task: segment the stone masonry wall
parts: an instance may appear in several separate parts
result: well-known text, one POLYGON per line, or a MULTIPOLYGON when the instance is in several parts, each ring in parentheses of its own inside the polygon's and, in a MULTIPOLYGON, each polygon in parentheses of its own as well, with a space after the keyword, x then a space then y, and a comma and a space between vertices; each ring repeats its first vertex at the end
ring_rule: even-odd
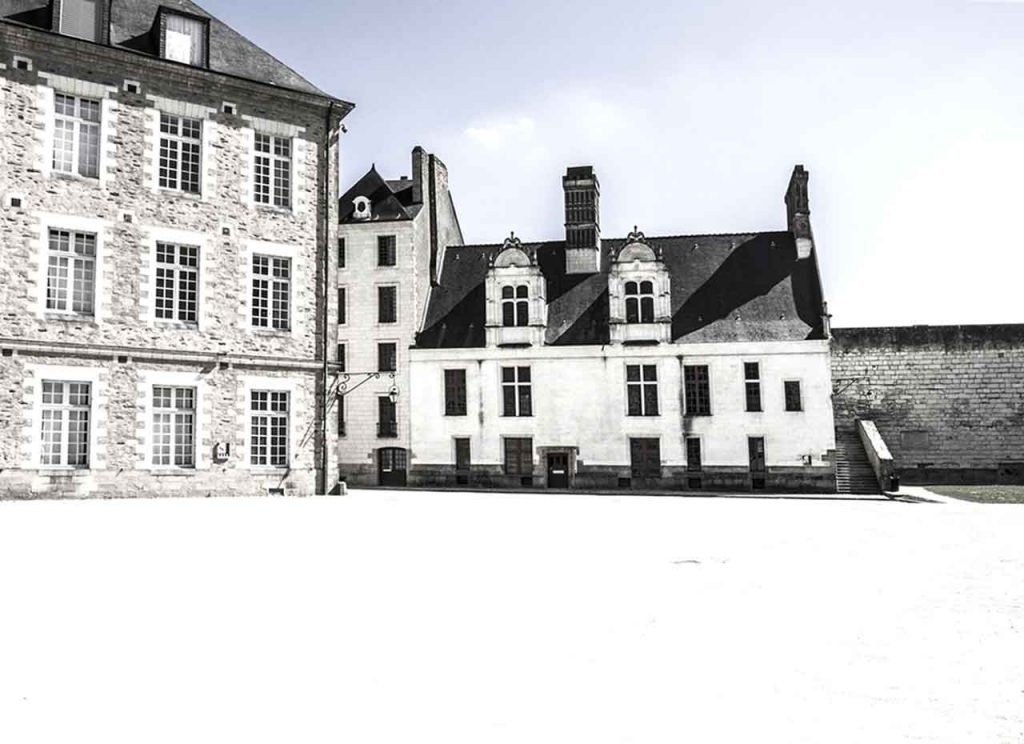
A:
POLYGON ((857 418, 874 421, 891 451, 904 482, 1024 482, 1024 325, 997 326, 834 329, 832 357, 836 427, 850 429, 857 418))

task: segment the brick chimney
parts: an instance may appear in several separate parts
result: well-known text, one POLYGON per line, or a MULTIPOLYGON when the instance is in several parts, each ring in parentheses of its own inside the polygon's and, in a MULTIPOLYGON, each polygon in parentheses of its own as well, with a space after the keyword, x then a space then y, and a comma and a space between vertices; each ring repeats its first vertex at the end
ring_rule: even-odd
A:
POLYGON ((563 180, 564 200, 565 208, 566 274, 594 273, 599 271, 601 242, 600 237, 599 212, 600 189, 599 182, 592 166, 568 167, 563 180))
POLYGON ((793 233, 795 239, 798 257, 802 259, 810 257, 813 246, 813 235, 811 230, 808 188, 809 175, 803 165, 796 165, 793 172, 785 197, 787 216, 788 230, 793 233))

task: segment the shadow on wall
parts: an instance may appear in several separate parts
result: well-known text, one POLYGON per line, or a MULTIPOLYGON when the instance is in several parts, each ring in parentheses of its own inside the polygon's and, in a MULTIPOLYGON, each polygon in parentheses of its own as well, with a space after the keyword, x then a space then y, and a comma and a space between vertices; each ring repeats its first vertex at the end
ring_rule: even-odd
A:
MULTIPOLYGON (((737 310, 760 298, 765 298, 781 282, 791 276, 792 296, 800 321, 813 328, 808 338, 821 338, 821 298, 817 295, 813 261, 809 259, 798 260, 795 246, 790 239, 780 245, 779 235, 767 234, 757 236, 735 248, 707 280, 688 297, 672 317, 672 337, 679 339, 719 321, 726 319, 737 310)), ((773 318, 772 307, 760 307, 750 313, 756 316, 773 318)))

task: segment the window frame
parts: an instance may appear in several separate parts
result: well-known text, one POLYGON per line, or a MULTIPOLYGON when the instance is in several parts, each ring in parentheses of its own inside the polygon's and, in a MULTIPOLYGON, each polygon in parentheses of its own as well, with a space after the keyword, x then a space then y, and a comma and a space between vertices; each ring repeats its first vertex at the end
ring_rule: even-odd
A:
POLYGON ((91 470, 94 456, 94 434, 96 422, 94 407, 97 392, 96 385, 92 380, 71 379, 59 379, 59 375, 43 370, 39 377, 39 414, 37 426, 38 446, 37 466, 42 470, 57 470, 79 472, 91 470), (84 436, 80 429, 78 433, 78 447, 84 446, 84 452, 77 452, 84 461, 71 463, 72 414, 84 414, 84 436), (54 420, 49 414, 57 413, 60 426, 55 442, 52 436, 47 436, 47 423, 54 420), (80 396, 84 385, 88 403, 71 403, 72 386, 79 386, 75 393, 80 396), (53 395, 53 390, 47 391, 47 386, 60 385, 60 403, 46 402, 47 395, 53 395), (57 446, 57 462, 47 462, 47 458, 53 455, 52 444, 57 446))
POLYGON ((399 309, 398 286, 393 284, 387 285, 377 285, 377 321, 378 325, 396 325, 399 321, 399 309), (392 320, 385 320, 384 308, 385 306, 382 301, 383 292, 388 291, 392 293, 392 320))
POLYGON ((294 327, 292 290, 294 270, 292 257, 267 252, 253 251, 250 260, 251 281, 249 290, 250 302, 249 320, 251 329, 259 332, 282 333, 291 333, 294 327), (282 292, 281 285, 285 285, 283 291, 287 303, 285 307, 284 326, 278 317, 275 321, 274 312, 275 293, 282 292), (275 275, 281 262, 286 266, 288 274, 283 278, 275 275), (259 290, 267 292, 263 299, 257 296, 257 281, 266 285, 259 290), (265 312, 265 323, 257 323, 257 313, 260 308, 265 312), (259 260, 266 260, 266 272, 258 272, 257 268, 259 260))
POLYGON ((398 438, 399 434, 399 426, 398 407, 396 402, 392 401, 389 394, 377 395, 377 438, 390 439, 398 438), (386 411, 390 411, 390 417, 384 415, 386 411))
POLYGON ((684 404, 685 416, 693 417, 713 415, 711 388, 711 369, 709 364, 683 365, 684 404), (701 386, 694 389, 691 394, 691 383, 689 370, 697 371, 703 369, 704 373, 704 379, 695 379, 692 384, 701 386), (702 397, 701 392, 706 393, 702 397), (701 403, 705 405, 696 405, 701 403))
POLYGON ((291 414, 293 407, 293 395, 291 390, 270 388, 257 385, 248 390, 248 421, 247 434, 249 448, 248 461, 250 469, 285 470, 291 466, 292 427, 291 414), (260 437, 257 433, 257 418, 266 420, 261 425, 265 431, 265 445, 258 444, 260 437), (266 396, 266 409, 257 408, 257 396, 266 396), (270 407, 276 403, 279 407, 282 399, 283 395, 285 411, 274 410, 270 407), (284 440, 283 444, 284 458, 280 459, 282 422, 284 440), (274 437, 277 437, 278 458, 274 457, 274 437), (260 446, 265 448, 264 452, 260 452, 260 446))
POLYGON ((685 437, 684 446, 686 457, 686 472, 689 474, 702 474, 704 471, 704 451, 702 437, 688 436, 685 437), (697 453, 696 462, 693 462, 691 446, 695 442, 697 453))
POLYGON ((182 385, 156 382, 148 386, 150 405, 149 433, 151 437, 149 457, 149 463, 153 468, 180 471, 194 471, 198 468, 199 390, 197 385, 182 385), (158 462, 158 447, 164 446, 158 442, 157 416, 169 416, 169 440, 167 444, 168 462, 158 462), (189 448, 187 461, 178 462, 178 449, 179 427, 186 416, 191 418, 188 433, 189 448), (157 389, 170 391, 171 406, 161 406, 157 404, 157 389), (182 393, 191 392, 191 409, 177 405, 182 393))
POLYGON ((501 288, 501 307, 502 327, 527 327, 530 323, 530 289, 528 284, 503 284, 501 288))
POLYGON ((798 379, 789 379, 783 381, 784 403, 784 408, 785 412, 796 413, 800 413, 804 412, 802 388, 802 381, 798 379), (789 385, 796 385, 796 397, 797 408, 790 408, 789 385))
POLYGON ((156 181, 158 189, 169 192, 202 197, 204 184, 203 172, 204 150, 204 119, 170 113, 157 108, 157 142, 156 181), (183 170, 185 146, 196 148, 195 157, 194 189, 184 187, 183 170), (192 136, 183 134, 186 121, 195 123, 196 135, 192 136), (176 122, 174 132, 165 131, 165 127, 172 121, 176 122), (175 155, 172 160, 169 143, 176 143, 175 155), (172 164, 174 177, 171 180, 172 164))
POLYGON ((102 171, 103 107, 103 99, 68 93, 61 90, 53 89, 53 129, 50 165, 50 171, 62 177, 69 177, 85 179, 91 181, 99 181, 102 171), (95 151, 95 173, 83 172, 82 151, 83 134, 86 127, 95 138, 94 144, 90 144, 90 151, 95 151), (69 170, 58 164, 58 148, 62 140, 60 133, 61 124, 70 128, 71 147, 69 170), (95 104, 96 112, 96 120, 91 120, 82 115, 82 108, 84 103, 95 104), (73 114, 61 113, 61 99, 70 99, 73 103, 73 114))
POLYGON ((656 417, 661 415, 658 382, 658 364, 626 363, 625 370, 627 417, 656 417), (634 407, 634 390, 638 391, 635 401, 638 405, 634 407), (653 398, 648 397, 653 388, 653 398), (636 379, 630 379, 635 374, 636 379))
POLYGON ((507 436, 502 438, 502 466, 504 475, 523 477, 532 477, 535 471, 534 456, 534 446, 532 437, 519 437, 507 436), (510 446, 515 443, 513 449, 517 450, 514 465, 510 457, 510 446), (524 468, 527 453, 529 455, 528 468, 524 468))
POLYGON ((160 32, 159 47, 159 55, 162 60, 205 69, 209 69, 210 59, 210 23, 208 18, 177 9, 173 9, 161 6, 159 10, 159 26, 160 32), (184 62, 167 57, 167 41, 168 21, 171 16, 177 16, 193 22, 197 22, 203 26, 202 40, 203 44, 202 63, 184 62))
POLYGON ((444 416, 449 417, 460 417, 468 415, 468 387, 467 370, 463 368, 443 369, 444 401, 444 416))
POLYGON ((397 241, 397 235, 377 235, 377 268, 396 268, 398 264, 397 241))
POLYGON ((760 413, 764 412, 761 381, 761 366, 759 362, 743 362, 744 386, 744 406, 745 412, 754 413, 760 413))
POLYGON ((383 373, 390 373, 398 371, 398 346, 397 342, 391 341, 378 341, 377 346, 378 367, 377 371, 383 373), (390 348, 391 358, 391 364, 390 368, 386 368, 385 361, 386 363, 385 353, 390 348))
POLYGON ((509 367, 503 366, 499 367, 502 407, 501 416, 507 418, 533 418, 534 412, 532 389, 532 367, 528 365, 515 365, 509 367), (505 379, 508 377, 507 372, 511 372, 511 380, 505 379))
POLYGON ((202 246, 177 241, 157 239, 155 243, 153 258, 154 263, 153 286, 153 318, 156 323, 165 324, 180 324, 190 327, 199 328, 201 302, 201 284, 202 246), (161 317, 160 298, 161 271, 170 273, 172 277, 171 284, 171 317, 161 317), (188 302, 187 291, 182 289, 184 282, 191 276, 194 283, 191 313, 194 317, 190 320, 182 317, 190 314, 182 311, 182 301, 188 302), (189 266, 183 262, 182 249, 194 250, 194 266, 189 266), (173 262, 161 262, 161 247, 173 249, 173 262))
POLYGON ((288 212, 293 211, 295 178, 294 168, 295 143, 294 138, 266 133, 255 129, 253 135, 253 191, 252 195, 253 201, 258 207, 288 212), (278 152, 278 143, 287 143, 287 154, 283 155, 278 152), (283 177, 278 167, 281 163, 286 165, 283 177), (261 139, 266 140, 266 150, 261 150, 261 139), (261 176, 261 168, 265 168, 266 172, 261 176), (279 199, 279 194, 283 194, 285 199, 279 199), (265 178, 265 184, 261 184, 261 178, 265 178), (261 159, 267 161, 261 165, 261 159))
POLYGON ((656 322, 655 302, 656 298, 655 283, 652 279, 629 279, 623 283, 624 311, 624 318, 627 325, 642 325, 656 322), (649 286, 649 290, 645 290, 645 286, 649 286), (631 285, 634 289, 630 290, 631 285))
POLYGON ((108 19, 108 3, 96 0, 96 25, 94 37, 86 37, 70 33, 65 27, 65 12, 70 0, 60 0, 59 11, 54 20, 55 25, 54 32, 68 37, 101 44, 106 43, 108 19))
MULTIPOLYGON (((43 308, 46 313, 74 319, 93 320, 97 319, 98 290, 100 263, 100 235, 94 231, 48 226, 45 233, 46 245, 45 276, 43 298, 43 308), (83 286, 83 296, 86 282, 81 275, 87 268, 91 270, 91 280, 89 288, 89 310, 75 310, 75 285, 80 279, 83 286), (51 305, 51 296, 58 298, 60 294, 59 283, 59 273, 61 266, 57 266, 58 276, 53 278, 53 260, 67 261, 65 280, 63 306, 51 305), (92 239, 92 255, 76 252, 77 238, 92 239), (68 234, 67 251, 54 249, 54 237, 60 234, 68 234)), ((60 301, 54 298, 53 303, 60 301)))

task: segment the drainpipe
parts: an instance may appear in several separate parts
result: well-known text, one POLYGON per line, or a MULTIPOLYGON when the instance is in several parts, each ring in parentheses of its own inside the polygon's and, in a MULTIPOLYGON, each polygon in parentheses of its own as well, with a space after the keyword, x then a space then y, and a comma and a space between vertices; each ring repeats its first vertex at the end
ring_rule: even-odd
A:
POLYGON ((329 398, 330 385, 328 361, 329 344, 328 339, 328 331, 330 319, 329 309, 330 245, 331 209, 329 180, 331 176, 329 156, 331 141, 331 127, 335 104, 333 100, 329 103, 326 115, 321 167, 324 211, 323 288, 322 333, 322 366, 321 437, 320 477, 324 496, 328 493, 328 471, 329 467, 328 444, 328 419, 330 403, 329 398))

